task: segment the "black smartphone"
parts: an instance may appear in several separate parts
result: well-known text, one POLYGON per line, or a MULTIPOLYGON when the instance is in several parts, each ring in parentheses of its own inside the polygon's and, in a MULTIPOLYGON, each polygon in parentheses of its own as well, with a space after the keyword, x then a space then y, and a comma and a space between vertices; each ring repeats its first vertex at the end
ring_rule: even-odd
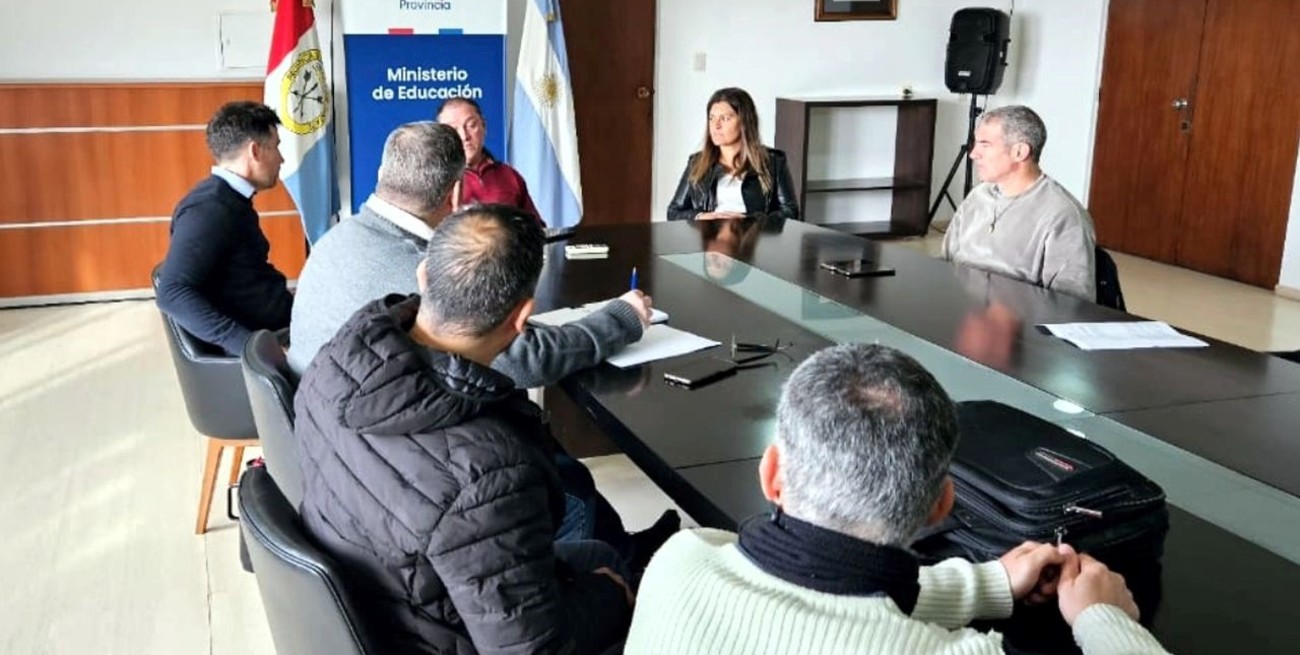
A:
POLYGON ((665 383, 690 389, 694 389, 735 374, 737 370, 737 364, 731 361, 713 358, 707 358, 689 362, 664 372, 665 383))
POLYGON ((890 276, 895 274, 895 269, 882 266, 873 260, 859 259, 841 261, 821 262, 820 267, 833 273, 851 278, 873 276, 890 276))

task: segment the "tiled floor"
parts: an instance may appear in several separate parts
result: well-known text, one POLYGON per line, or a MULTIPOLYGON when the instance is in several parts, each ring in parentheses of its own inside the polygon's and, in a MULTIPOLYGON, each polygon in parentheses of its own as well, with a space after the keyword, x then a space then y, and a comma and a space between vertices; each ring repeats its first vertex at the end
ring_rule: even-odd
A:
MULTIPOLYGON (((206 537, 191 535, 203 447, 187 420, 152 302, 132 302, 0 311, 0 499, 0 522, 7 530, 0 542, 0 653, 31 654, 133 653, 166 655, 199 653, 268 654, 273 652, 254 579, 238 568, 236 528, 225 517, 220 498, 206 537)), ((1121 255, 1117 257, 1129 306, 1134 312, 1255 349, 1300 349, 1300 304, 1261 290, 1121 255)), ((624 458, 618 455, 588 461, 599 484, 634 529, 648 525, 669 501, 624 458)), ((910 245, 933 249, 934 237, 910 245)))

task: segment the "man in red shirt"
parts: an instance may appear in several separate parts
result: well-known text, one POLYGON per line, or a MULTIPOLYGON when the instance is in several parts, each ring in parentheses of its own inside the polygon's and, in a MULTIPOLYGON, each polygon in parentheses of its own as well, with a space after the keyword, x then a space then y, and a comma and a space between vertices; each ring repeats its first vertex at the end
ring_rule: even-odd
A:
POLYGON ((461 138, 467 163, 460 187, 460 206, 478 203, 497 203, 515 206, 533 215, 545 227, 545 222, 538 212, 528 192, 525 181, 517 171, 507 164, 496 159, 484 146, 486 135, 486 125, 480 107, 476 101, 466 98, 452 98, 442 103, 436 114, 436 120, 455 129, 461 138))

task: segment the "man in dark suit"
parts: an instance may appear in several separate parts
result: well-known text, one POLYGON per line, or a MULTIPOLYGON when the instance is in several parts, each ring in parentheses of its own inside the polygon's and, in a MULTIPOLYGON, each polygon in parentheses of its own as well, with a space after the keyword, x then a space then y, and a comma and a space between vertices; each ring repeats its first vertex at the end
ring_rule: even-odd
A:
POLYGON ((261 103, 232 102, 221 107, 206 126, 206 141, 216 163, 210 176, 197 184, 177 205, 172 216, 170 246, 159 275, 157 306, 195 336, 233 355, 240 354, 247 339, 258 329, 281 329, 289 325, 293 297, 287 289, 285 277, 268 261, 269 246, 252 203, 254 193, 275 187, 283 159, 279 151, 278 118, 273 110, 261 103))

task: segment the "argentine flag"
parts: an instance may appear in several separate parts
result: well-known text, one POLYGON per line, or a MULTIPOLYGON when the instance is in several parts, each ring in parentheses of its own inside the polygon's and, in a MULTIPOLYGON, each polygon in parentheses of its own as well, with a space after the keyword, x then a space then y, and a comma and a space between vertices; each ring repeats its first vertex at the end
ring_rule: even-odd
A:
POLYGON ((311 3, 303 0, 282 0, 274 3, 275 17, 264 95, 264 103, 275 110, 282 123, 279 129, 281 141, 280 149, 285 161, 279 175, 298 208, 309 243, 314 243, 326 232, 339 208, 339 196, 335 169, 332 127, 332 98, 327 82, 311 3))
POLYGON ((509 162, 523 177, 542 219, 552 228, 569 227, 578 224, 582 217, 582 194, 574 107, 565 42, 558 0, 527 0, 516 82, 508 157, 509 162))

